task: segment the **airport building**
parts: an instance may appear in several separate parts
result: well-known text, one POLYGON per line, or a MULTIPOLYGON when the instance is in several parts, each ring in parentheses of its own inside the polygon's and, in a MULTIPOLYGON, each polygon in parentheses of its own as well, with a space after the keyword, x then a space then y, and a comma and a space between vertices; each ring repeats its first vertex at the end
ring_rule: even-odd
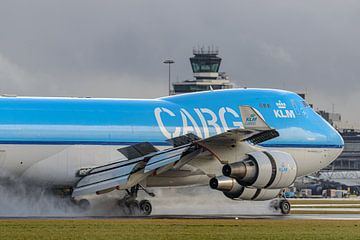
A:
POLYGON ((360 132, 359 130, 349 129, 344 129, 339 133, 341 134, 343 138, 345 143, 344 148, 344 150, 337 160, 324 169, 324 170, 341 171, 360 171, 360 132))
POLYGON ((228 89, 233 88, 233 86, 225 72, 219 72, 221 61, 222 59, 218 56, 219 52, 218 49, 210 48, 210 47, 206 49, 203 47, 199 49, 193 49, 193 57, 190 57, 190 63, 192 68, 193 74, 194 79, 190 80, 186 80, 181 82, 173 83, 173 90, 172 94, 179 94, 192 92, 213 90, 224 89, 228 89))
POLYGON ((325 120, 329 122, 334 128, 339 129, 339 128, 341 125, 341 114, 339 113, 335 113, 333 112, 331 113, 324 110, 318 110, 317 113, 322 116, 325 120))

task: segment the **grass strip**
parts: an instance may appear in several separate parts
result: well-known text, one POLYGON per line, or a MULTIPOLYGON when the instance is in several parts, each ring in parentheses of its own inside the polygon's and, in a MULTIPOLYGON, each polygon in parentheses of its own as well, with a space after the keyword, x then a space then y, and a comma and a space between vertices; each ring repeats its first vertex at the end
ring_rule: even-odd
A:
POLYGON ((360 221, 337 221, 315 220, 276 220, 242 219, 236 220, 228 219, 128 219, 102 219, 80 220, 31 220, 21 219, 19 220, 0 220, 0 240, 10 239, 14 240, 23 239, 66 239, 89 240, 96 239, 100 240, 125 239, 129 240, 136 239, 154 239, 158 240, 169 239, 204 239, 208 240, 215 239, 307 239, 337 239, 360 239, 360 221))

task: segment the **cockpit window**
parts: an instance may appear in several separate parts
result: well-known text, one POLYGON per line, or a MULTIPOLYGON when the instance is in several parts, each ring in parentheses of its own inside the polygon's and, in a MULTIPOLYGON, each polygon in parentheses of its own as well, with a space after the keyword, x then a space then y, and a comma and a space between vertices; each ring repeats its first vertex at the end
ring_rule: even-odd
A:
POLYGON ((303 107, 310 107, 310 106, 306 101, 302 101, 303 107))

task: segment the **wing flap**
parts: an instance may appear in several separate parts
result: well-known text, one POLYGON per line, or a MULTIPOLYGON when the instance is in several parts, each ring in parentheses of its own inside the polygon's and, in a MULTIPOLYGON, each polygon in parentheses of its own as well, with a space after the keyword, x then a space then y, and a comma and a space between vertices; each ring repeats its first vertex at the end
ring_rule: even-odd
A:
POLYGON ((192 133, 189 133, 184 135, 170 139, 166 140, 173 145, 173 147, 177 147, 192 143, 195 141, 200 140, 200 138, 192 133))
POLYGON ((231 129, 233 130, 228 130, 228 131, 211 137, 201 140, 198 141, 199 144, 204 143, 216 143, 216 142, 225 144, 230 143, 232 143, 238 141, 242 141, 256 134, 257 132, 251 130, 243 129, 231 129))
POLYGON ((77 186, 80 187, 89 185, 105 181, 109 179, 113 179, 122 176, 126 176, 130 174, 136 164, 132 164, 116 168, 106 171, 100 172, 93 174, 91 174, 85 177, 78 182, 77 186))
POLYGON ((145 167, 145 173, 154 170, 163 166, 171 163, 175 163, 177 161, 181 158, 183 154, 189 147, 187 144, 185 147, 178 148, 171 151, 160 154, 151 158, 147 163, 145 167))
POLYGON ((80 179, 73 191, 72 195, 73 197, 105 191, 108 189, 127 186, 130 177, 135 173, 139 173, 137 178, 136 184, 150 173, 166 166, 170 164, 174 164, 182 158, 183 154, 189 150, 190 144, 184 146, 151 153, 143 157, 134 159, 117 162, 94 168, 87 175, 80 179))
POLYGON ((118 149, 118 151, 122 153, 123 155, 129 159, 133 159, 148 155, 148 154, 160 151, 151 144, 147 142, 138 143, 138 144, 130 145, 130 146, 118 149))
POLYGON ((79 181, 73 191, 72 195, 75 197, 81 195, 91 194, 96 192, 126 184, 130 175, 137 163, 138 162, 106 170, 100 172, 90 173, 79 181))
POLYGON ((72 197, 76 197, 79 196, 92 194, 110 189, 112 189, 120 185, 124 185, 126 184, 128 180, 128 176, 120 176, 115 178, 89 185, 86 185, 81 187, 77 187, 73 190, 72 197))

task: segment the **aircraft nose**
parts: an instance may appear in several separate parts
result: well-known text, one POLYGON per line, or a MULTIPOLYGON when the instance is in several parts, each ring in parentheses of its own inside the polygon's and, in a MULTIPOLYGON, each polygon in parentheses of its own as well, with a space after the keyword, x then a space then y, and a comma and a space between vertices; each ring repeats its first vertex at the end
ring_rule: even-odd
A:
POLYGON ((335 129, 333 129, 333 131, 331 135, 329 137, 331 138, 329 139, 331 143, 339 148, 343 148, 344 146, 344 141, 340 133, 335 129))
POLYGON ((344 141, 342 137, 338 131, 336 129, 332 128, 327 137, 328 141, 328 145, 330 149, 328 149, 328 153, 325 155, 327 156, 326 159, 328 160, 328 164, 329 164, 338 158, 338 156, 342 153, 344 146, 344 141))
POLYGON ((328 136, 328 140, 330 144, 333 149, 333 156, 334 154, 332 161, 336 159, 342 152, 344 147, 344 141, 340 133, 335 129, 333 129, 332 133, 328 136))

